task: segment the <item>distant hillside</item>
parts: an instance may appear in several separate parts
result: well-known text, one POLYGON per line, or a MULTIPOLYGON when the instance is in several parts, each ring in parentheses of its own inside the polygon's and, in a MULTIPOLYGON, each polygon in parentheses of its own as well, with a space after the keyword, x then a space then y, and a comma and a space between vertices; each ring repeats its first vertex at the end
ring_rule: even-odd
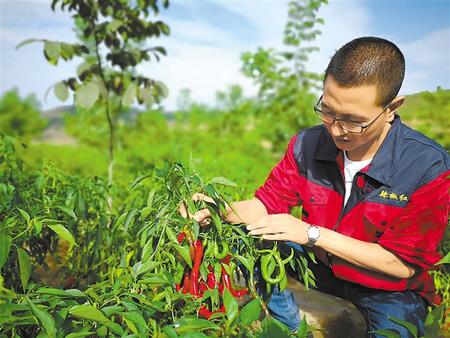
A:
POLYGON ((450 150, 450 89, 439 89, 434 92, 422 92, 407 96, 404 105, 399 109, 399 113, 402 118, 403 122, 420 131, 442 145, 448 150, 450 150))

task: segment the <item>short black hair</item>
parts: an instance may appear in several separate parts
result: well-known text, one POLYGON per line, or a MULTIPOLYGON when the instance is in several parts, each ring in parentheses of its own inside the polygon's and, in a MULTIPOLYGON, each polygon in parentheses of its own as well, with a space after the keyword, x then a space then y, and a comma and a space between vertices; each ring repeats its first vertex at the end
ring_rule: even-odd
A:
POLYGON ((403 55, 399 48, 392 42, 378 37, 362 37, 353 40, 344 45, 333 55, 325 72, 324 81, 330 75, 341 87, 355 87, 363 85, 376 85, 378 92, 377 103, 381 106, 385 106, 396 97, 401 87, 405 73, 405 60, 403 55))

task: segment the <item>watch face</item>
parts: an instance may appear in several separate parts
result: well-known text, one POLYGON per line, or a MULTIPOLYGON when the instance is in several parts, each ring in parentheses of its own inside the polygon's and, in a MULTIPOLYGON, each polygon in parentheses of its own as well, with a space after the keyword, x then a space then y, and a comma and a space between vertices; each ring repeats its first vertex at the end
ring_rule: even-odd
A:
POLYGON ((319 238, 320 234, 320 232, 318 228, 316 227, 310 227, 308 230, 308 234, 310 238, 315 239, 319 238))

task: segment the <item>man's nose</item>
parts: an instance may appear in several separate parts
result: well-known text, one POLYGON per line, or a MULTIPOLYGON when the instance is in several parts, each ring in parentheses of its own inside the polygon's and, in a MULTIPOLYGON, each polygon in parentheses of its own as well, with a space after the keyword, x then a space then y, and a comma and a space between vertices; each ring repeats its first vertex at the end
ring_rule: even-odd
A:
POLYGON ((348 132, 343 129, 340 125, 338 121, 335 121, 331 126, 330 128, 333 136, 343 136, 347 134, 348 132))

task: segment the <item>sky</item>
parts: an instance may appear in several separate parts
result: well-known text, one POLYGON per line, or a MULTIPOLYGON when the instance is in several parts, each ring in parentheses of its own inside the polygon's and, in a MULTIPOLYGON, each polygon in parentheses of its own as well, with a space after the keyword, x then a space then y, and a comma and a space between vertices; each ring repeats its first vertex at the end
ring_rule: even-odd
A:
MULTIPOLYGON (((243 52, 254 52, 258 47, 282 49, 283 30, 287 19, 287 0, 172 0, 168 9, 161 11, 157 18, 166 22, 171 27, 171 36, 148 41, 148 46, 163 45, 169 54, 158 62, 148 62, 138 67, 138 71, 144 75, 164 82, 169 87, 169 97, 162 103, 167 110, 176 110, 179 91, 189 87, 193 101, 214 105, 216 92, 238 83, 248 97, 256 94, 256 86, 239 71, 242 65, 240 57, 243 52)), ((377 36, 391 40, 399 46, 406 58, 406 74, 401 94, 409 94, 426 90, 433 91, 438 86, 450 89, 450 0, 330 0, 328 5, 322 6, 317 15, 326 21, 321 28, 322 33, 314 43, 321 51, 311 54, 307 66, 308 70, 320 73, 324 71, 333 53, 345 43, 359 36, 377 36)), ((16 50, 15 45, 28 38, 40 38, 69 42, 76 42, 72 21, 69 14, 60 11, 52 12, 50 8, 50 0, 0 0, 0 95, 17 86, 22 97, 34 92, 43 109, 50 109, 62 104, 51 92, 45 100, 44 94, 50 86, 73 75, 80 61, 60 62, 56 67, 47 63, 42 52, 42 44, 31 44, 16 50)))

